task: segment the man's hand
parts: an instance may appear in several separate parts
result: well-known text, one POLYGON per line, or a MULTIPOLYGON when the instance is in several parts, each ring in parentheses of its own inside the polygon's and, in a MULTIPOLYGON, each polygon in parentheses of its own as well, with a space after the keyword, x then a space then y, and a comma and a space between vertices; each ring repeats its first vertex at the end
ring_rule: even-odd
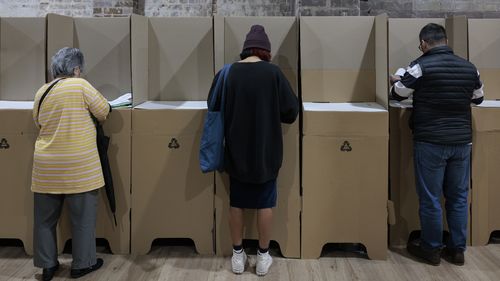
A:
POLYGON ((392 85, 397 82, 401 80, 401 76, 395 75, 390 75, 389 78, 390 85, 392 85))

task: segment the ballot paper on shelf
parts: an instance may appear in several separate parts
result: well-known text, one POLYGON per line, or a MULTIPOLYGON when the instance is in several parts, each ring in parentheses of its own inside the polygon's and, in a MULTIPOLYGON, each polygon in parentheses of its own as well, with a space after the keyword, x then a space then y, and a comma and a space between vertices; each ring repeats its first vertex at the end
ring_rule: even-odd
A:
POLYGON ((123 107, 131 106, 132 104, 132 95, 131 93, 127 93, 123 95, 122 95, 114 100, 109 102, 112 108, 123 107))
POLYGON ((407 99, 400 101, 394 100, 390 100, 389 105, 391 106, 389 107, 406 108, 412 108, 413 106, 413 100, 411 99, 407 99))

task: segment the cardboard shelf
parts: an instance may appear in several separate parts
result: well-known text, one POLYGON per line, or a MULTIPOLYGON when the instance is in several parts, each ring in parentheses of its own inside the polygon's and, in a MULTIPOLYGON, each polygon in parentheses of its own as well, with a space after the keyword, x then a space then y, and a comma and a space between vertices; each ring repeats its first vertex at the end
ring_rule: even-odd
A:
POLYGON ((8 101, 0 100, 0 110, 11 109, 33 110, 34 102, 32 101, 8 101))
POLYGON ((164 109, 175 110, 190 110, 203 109, 207 109, 207 101, 147 101, 134 107, 134 109, 149 110, 160 110, 164 109))
POLYGON ((322 103, 305 102, 303 105, 304 111, 315 111, 338 112, 387 112, 386 108, 379 104, 374 102, 354 103, 322 103))

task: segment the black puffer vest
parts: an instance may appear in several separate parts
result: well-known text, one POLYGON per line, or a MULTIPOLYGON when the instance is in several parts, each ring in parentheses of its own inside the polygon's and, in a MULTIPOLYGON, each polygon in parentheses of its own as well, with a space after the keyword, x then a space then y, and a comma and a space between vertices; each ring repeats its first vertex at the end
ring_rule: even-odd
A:
POLYGON ((432 49, 417 59, 413 64, 419 64, 422 71, 422 76, 413 94, 413 110, 412 123, 414 140, 438 144, 466 144, 472 142, 471 111, 470 103, 473 93, 479 82, 477 70, 473 64, 462 58, 455 55, 449 46, 440 46, 432 49))

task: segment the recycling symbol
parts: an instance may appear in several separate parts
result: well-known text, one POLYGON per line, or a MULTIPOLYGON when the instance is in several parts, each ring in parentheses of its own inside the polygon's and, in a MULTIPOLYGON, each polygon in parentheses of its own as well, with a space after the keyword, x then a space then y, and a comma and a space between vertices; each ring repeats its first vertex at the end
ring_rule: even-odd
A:
POLYGON ((176 138, 172 138, 169 144, 168 145, 169 148, 172 149, 178 149, 180 146, 177 139, 176 138))
POLYGON ((341 147, 340 150, 345 152, 349 152, 352 151, 352 148, 349 142, 348 141, 344 141, 344 142, 341 147))
POLYGON ((5 138, 2 138, 0 142, 0 149, 9 149, 10 147, 10 146, 5 138))

